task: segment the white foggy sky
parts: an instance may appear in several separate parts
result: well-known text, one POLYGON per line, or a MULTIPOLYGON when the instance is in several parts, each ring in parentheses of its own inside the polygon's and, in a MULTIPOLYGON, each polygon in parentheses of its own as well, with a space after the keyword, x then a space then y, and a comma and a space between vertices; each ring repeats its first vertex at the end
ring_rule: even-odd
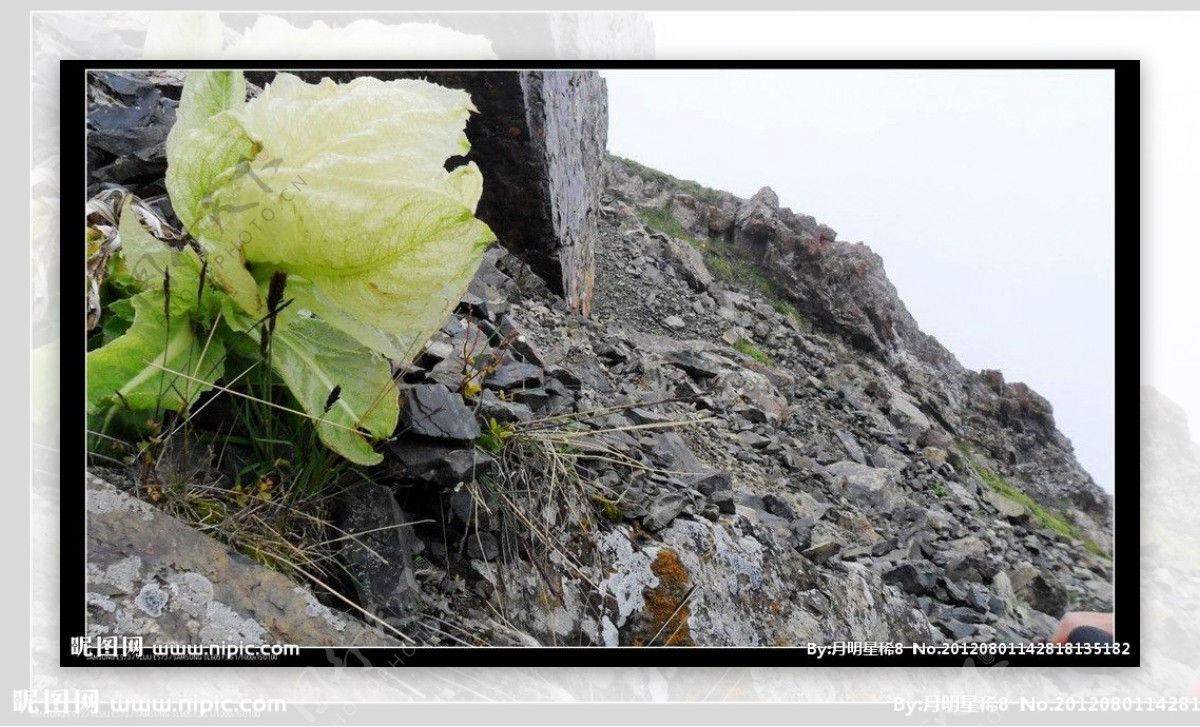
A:
POLYGON ((763 186, 772 186, 783 204, 833 227, 842 241, 864 241, 883 257, 887 274, 924 331, 937 337, 968 369, 1000 368, 1008 381, 1024 381, 1052 401, 1058 426, 1073 442, 1079 460, 1101 487, 1112 492, 1114 399, 1113 81, 1110 71, 901 71, 897 70, 693 71, 601 71, 608 83, 610 113, 609 150, 680 177, 747 197, 763 186))

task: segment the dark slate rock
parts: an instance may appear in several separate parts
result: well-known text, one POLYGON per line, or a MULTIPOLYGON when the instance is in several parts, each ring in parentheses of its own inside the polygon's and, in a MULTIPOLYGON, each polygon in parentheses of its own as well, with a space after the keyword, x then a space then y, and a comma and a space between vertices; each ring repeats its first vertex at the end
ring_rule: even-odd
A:
POLYGON ((676 350, 668 353, 665 357, 666 362, 683 370, 694 378, 700 379, 713 378, 719 375, 725 368, 720 362, 714 361, 697 352, 686 350, 676 350))
POLYGON ((938 568, 931 563, 919 560, 903 562, 883 574, 883 582, 897 585, 902 591, 912 594, 918 594, 931 592, 936 588, 938 580, 938 568))
POLYGON ((848 432, 844 430, 837 430, 836 435, 851 460, 859 464, 866 464, 866 459, 862 449, 857 440, 848 432))
POLYGON ((643 519, 643 527, 653 532, 664 528, 684 511, 691 501, 683 492, 667 492, 654 500, 647 506, 647 514, 643 519))
POLYGON ((660 413, 644 408, 636 407, 624 411, 624 417, 635 424, 664 424, 671 421, 670 417, 660 413))
POLYGON ((993 577, 999 572, 1003 564, 1000 558, 996 556, 977 553, 967 553, 965 554, 952 554, 945 567, 945 574, 946 578, 957 581, 966 581, 976 583, 990 582, 993 577))
POLYGON ((525 404, 501 400, 493 391, 485 390, 479 394, 477 401, 478 413, 485 422, 493 418, 499 423, 511 423, 528 421, 534 418, 533 411, 525 404))
POLYGON ((744 447, 754 449, 761 449, 767 446, 772 440, 751 430, 746 430, 738 433, 737 438, 738 442, 744 447))
POLYGON ((539 366, 527 363, 510 363, 502 366, 484 380, 484 387, 500 390, 511 390, 523 388, 536 388, 542 385, 544 374, 543 369, 539 366))
MULTIPOLYGON (((543 388, 533 388, 515 391, 512 395, 513 400, 518 403, 526 406, 534 412, 542 412, 547 409, 551 402, 552 398, 550 392, 543 388)), ((552 397, 558 400, 562 397, 552 397)))
POLYGON ((464 441, 472 441, 480 435, 480 429, 470 409, 466 407, 460 395, 439 384, 420 384, 404 389, 401 427, 410 433, 431 438, 464 441))
POLYGON ((793 519, 789 525, 794 537, 794 545, 798 550, 805 551, 812 545, 812 533, 815 523, 811 518, 805 517, 793 519))
POLYGON ((987 607, 990 612, 998 616, 1003 616, 1007 611, 1007 605, 1004 599, 995 595, 990 595, 988 598, 988 602, 987 607))
POLYGON ((957 603, 966 603, 971 595, 967 588, 956 583, 947 576, 943 580, 942 584, 946 590, 947 595, 950 601, 957 603))
POLYGON ((732 479, 730 473, 723 471, 710 471, 684 477, 684 480, 694 489, 707 496, 717 492, 732 490, 732 479))
POLYGON ((1065 588, 1057 581, 1031 568, 1018 570, 1011 578, 1016 596, 1038 611, 1060 619, 1065 613, 1069 598, 1065 588))
POLYGON ((420 603, 420 593, 412 569, 413 535, 407 518, 397 503, 390 488, 370 482, 361 482, 338 496, 335 519, 337 532, 355 536, 343 540, 338 559, 349 575, 361 604, 369 611, 385 617, 408 619, 415 613, 420 603))
POLYGON ((471 559, 490 561, 495 560, 498 555, 500 550, 498 541, 495 536, 487 532, 477 532, 468 536, 467 541, 467 549, 468 555, 471 559))
POLYGON ((655 432, 651 434, 654 444, 652 456, 663 468, 679 473, 694 473, 704 470, 702 465, 680 435, 674 432, 655 432))
POLYGON ((728 514, 734 514, 736 511, 736 505, 731 491, 727 490, 714 491, 706 495, 708 502, 716 507, 719 513, 728 514))
POLYGON ((970 624, 977 624, 983 622, 983 615, 977 611, 971 608, 963 606, 958 606, 945 610, 944 617, 970 624))
POLYGON ((572 391, 576 391, 583 388, 584 381, 573 372, 568 369, 557 366, 547 369, 547 374, 550 378, 550 380, 559 384, 565 388, 572 391))
POLYGON ((797 519, 797 515, 788 503, 776 495, 772 494, 768 494, 762 497, 764 509, 771 514, 789 521, 793 521, 797 519))
POLYGON ((587 358, 576 363, 567 363, 570 375, 598 393, 609 393, 614 389, 606 375, 600 362, 591 358, 587 358))
POLYGON ((964 639, 976 634, 976 626, 952 619, 948 620, 940 621, 936 622, 937 626, 948 636, 954 639, 964 639))
POLYGON ((490 470, 494 463, 492 458, 471 446, 464 447, 420 441, 409 438, 402 438, 388 444, 388 448, 399 466, 399 477, 428 484, 453 485, 459 482, 472 480, 490 470))

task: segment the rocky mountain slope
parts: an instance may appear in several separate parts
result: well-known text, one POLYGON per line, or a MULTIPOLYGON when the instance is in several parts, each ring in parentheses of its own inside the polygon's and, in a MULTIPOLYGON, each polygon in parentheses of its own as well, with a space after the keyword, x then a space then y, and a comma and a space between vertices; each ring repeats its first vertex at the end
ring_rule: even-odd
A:
MULTIPOLYGON (((368 611, 420 643, 603 645, 785 645, 838 641, 1026 641, 1049 637, 1063 611, 1112 607, 1112 503, 1075 461, 1069 441, 1055 428, 1051 404, 1023 384, 1006 382, 999 371, 969 372, 912 318, 884 273, 882 260, 865 245, 839 241, 833 229, 784 207, 768 188, 747 201, 611 157, 604 161, 599 205, 584 215, 596 232, 586 236, 591 270, 567 280, 595 280, 586 292, 544 278, 545 262, 518 245, 493 247, 457 311, 402 376, 403 420, 372 480, 340 494, 336 525, 361 536, 346 540, 339 554, 347 594, 368 611)), ((130 142, 97 150, 95 184, 118 182, 147 197, 157 189, 156 152, 130 142)))
MULTIPOLYGON (((514 421, 520 436, 570 446, 585 474, 581 492, 531 502, 488 500, 514 473, 512 463, 475 462, 475 483, 449 496, 441 516, 462 547, 430 547, 432 566, 472 573, 480 613, 497 608, 515 628, 542 643, 785 644, 839 640, 1027 640, 1047 636, 1065 609, 1111 609, 1108 501, 1075 462, 1043 398, 993 372, 967 372, 910 318, 869 248, 837 242, 831 231, 776 207, 766 190, 748 202, 715 192, 703 203, 660 176, 614 160, 602 204, 593 316, 576 316, 500 249, 490 255, 462 317, 430 350, 459 351, 461 331, 495 328, 500 341, 511 341, 475 406, 464 402, 461 419, 514 421), (811 269, 798 270, 769 237, 760 263, 742 264, 751 287, 716 279, 705 264, 707 242, 737 260, 743 239, 774 225, 827 250, 811 269), (669 203, 679 236, 660 233, 641 220, 669 203), (546 553, 544 563, 522 546, 523 531, 546 553)), ((410 379, 453 386, 460 362, 427 354, 410 379)), ((536 486, 546 486, 545 461, 515 467, 536 486)), ((422 447, 404 436, 392 449, 407 459, 422 447)), ((439 481, 449 489, 462 472, 439 481)))

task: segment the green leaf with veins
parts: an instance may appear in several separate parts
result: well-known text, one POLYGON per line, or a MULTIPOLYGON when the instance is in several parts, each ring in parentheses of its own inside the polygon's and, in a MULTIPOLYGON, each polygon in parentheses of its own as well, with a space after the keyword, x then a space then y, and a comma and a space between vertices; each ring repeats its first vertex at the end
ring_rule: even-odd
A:
POLYGON ((372 466, 382 461, 382 456, 372 449, 369 440, 390 437, 395 430, 399 414, 399 394, 391 375, 391 365, 381 356, 367 349, 349 336, 319 319, 303 317, 289 309, 280 313, 280 320, 272 337, 269 359, 272 367, 289 388, 307 414, 314 418, 319 436, 328 447, 355 463, 372 466), (338 395, 331 403, 330 398, 336 387, 338 395))
POLYGON ((165 297, 161 290, 149 290, 133 297, 134 321, 122 336, 86 355, 87 377, 87 409, 92 414, 114 407, 127 407, 136 411, 172 410, 180 411, 189 406, 204 392, 210 390, 221 373, 224 347, 219 337, 202 335, 194 329, 190 315, 173 312, 169 319, 164 315, 165 297))
POLYGON ((262 94, 246 103, 242 114, 225 111, 168 147, 171 167, 180 167, 170 194, 178 209, 195 210, 183 221, 205 247, 237 254, 255 268, 257 278, 277 269, 289 273, 289 296, 336 328, 393 359, 408 360, 443 323, 465 291, 494 235, 473 213, 482 192, 482 177, 473 162, 447 172, 445 160, 470 150, 463 128, 473 107, 467 93, 416 80, 383 81, 365 77, 340 85, 328 80, 310 85, 289 74, 279 74, 262 94), (213 147, 243 150, 252 145, 257 156, 247 163, 244 151, 214 152, 213 147), (220 215, 201 215, 200 198, 220 215), (207 132, 203 149, 193 149, 191 143, 207 132))
MULTIPOLYGON (((209 273, 243 309, 259 316, 266 312, 239 242, 240 222, 214 193, 230 180, 258 153, 259 147, 246 133, 239 117, 230 112, 221 112, 199 128, 181 129, 177 123, 167 138, 168 165, 166 183, 176 213, 187 229, 196 239, 208 263, 209 273)), ((187 102, 186 97, 179 107, 182 113, 187 102)))

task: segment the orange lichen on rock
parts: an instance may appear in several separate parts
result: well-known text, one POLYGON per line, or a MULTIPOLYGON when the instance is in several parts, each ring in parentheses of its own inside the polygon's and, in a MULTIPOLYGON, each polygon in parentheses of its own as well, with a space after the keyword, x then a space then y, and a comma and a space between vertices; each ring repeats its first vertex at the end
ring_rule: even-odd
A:
POLYGON ((690 610, 685 601, 688 595, 690 578, 677 553, 668 549, 662 549, 651 565, 651 571, 659 578, 659 585, 644 592, 645 614, 649 619, 648 638, 652 639, 650 645, 660 644, 670 646, 694 646, 688 626, 690 610))

